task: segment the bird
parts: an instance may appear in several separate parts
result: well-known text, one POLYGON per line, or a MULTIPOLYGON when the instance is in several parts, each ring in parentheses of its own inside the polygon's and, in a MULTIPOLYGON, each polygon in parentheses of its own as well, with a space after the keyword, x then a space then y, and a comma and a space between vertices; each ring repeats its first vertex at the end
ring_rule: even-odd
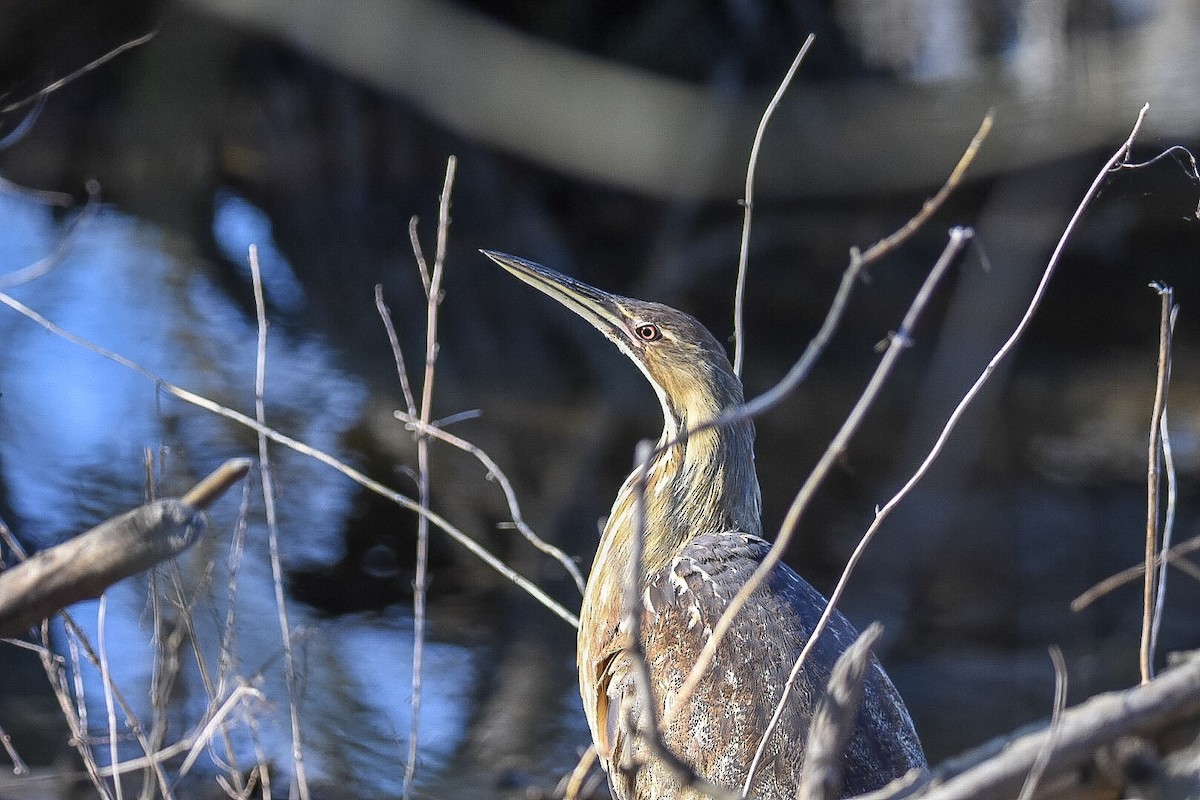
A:
MULTIPOLYGON (((771 546, 762 536, 760 492, 754 458, 754 425, 748 418, 709 428, 701 424, 743 403, 743 388, 721 345, 697 319, 666 305, 611 294, 536 263, 486 249, 483 253, 516 277, 566 306, 595 327, 635 364, 649 382, 661 405, 665 425, 645 474, 641 509, 637 509, 638 469, 623 482, 603 529, 582 602, 578 639, 579 690, 594 744, 615 800, 692 800, 708 796, 685 774, 664 761, 642 736, 645 709, 635 681, 631 637, 623 606, 635 535, 642 535, 640 637, 663 743, 701 779, 730 791, 760 799, 795 798, 803 768, 807 731, 836 659, 858 636, 850 622, 836 611, 807 658, 752 776, 748 772, 795 660, 825 608, 826 599, 787 565, 779 562, 735 618, 704 677, 685 704, 667 713, 728 603, 762 561, 771 546)), ((853 731, 842 760, 842 797, 870 792, 927 764, 908 711, 890 679, 872 655, 853 731)))

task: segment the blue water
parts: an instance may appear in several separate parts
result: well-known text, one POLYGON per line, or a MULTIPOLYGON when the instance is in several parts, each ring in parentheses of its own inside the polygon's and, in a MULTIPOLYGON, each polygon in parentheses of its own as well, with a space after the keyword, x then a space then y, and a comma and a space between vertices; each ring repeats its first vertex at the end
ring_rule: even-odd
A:
MULTIPOLYGON (((163 747, 195 735, 240 685, 248 687, 190 773, 203 785, 232 766, 243 774, 260 761, 269 770, 276 797, 295 778, 294 745, 278 608, 274 592, 260 479, 256 472, 209 511, 209 535, 170 567, 127 580, 108 590, 104 638, 113 685, 128 702, 142 731, 163 747)), ((258 456, 252 431, 161 392, 151 379, 52 333, 5 306, 0 309, 0 479, 13 515, 8 521, 30 550, 52 545, 146 499, 145 453, 154 454, 157 492, 175 495, 230 456, 258 456)), ((184 244, 154 226, 107 207, 83 223, 70 250, 50 272, 10 291, 13 296, 68 331, 139 364, 159 377, 253 416, 256 325, 210 278, 210 266, 184 244)), ((411 723, 412 619, 402 609, 326 620, 291 600, 287 606, 295 653, 301 752, 310 784, 335 788, 342 796, 387 797, 401 793, 411 723)), ((271 328, 267 353, 267 421, 292 437, 350 460, 340 440, 362 412, 365 393, 358 380, 339 369, 328 345, 318 338, 271 328)), ((333 563, 342 555, 342 535, 356 487, 342 475, 304 456, 273 444, 270 456, 278 497, 280 555, 286 567, 333 563)), ((461 645, 433 641, 426 647, 420 745, 421 781, 432 780, 463 740, 479 670, 477 653, 461 645)), ((213 236, 230 260, 245 266, 247 245, 257 243, 270 307, 295 310, 304 302, 303 291, 272 241, 265 215, 240 196, 220 193, 213 236)), ((50 209, 31 197, 0 194, 0 274, 13 272, 53 252, 75 217, 57 220, 50 209)), ((77 698, 100 765, 110 761, 105 685, 101 672, 82 659, 77 698)), ((100 644, 95 600, 70 609, 93 648, 100 644)), ((118 711, 118 758, 144 756, 123 713, 118 711)), ((54 628, 54 648, 71 663, 72 638, 59 623, 54 628)))

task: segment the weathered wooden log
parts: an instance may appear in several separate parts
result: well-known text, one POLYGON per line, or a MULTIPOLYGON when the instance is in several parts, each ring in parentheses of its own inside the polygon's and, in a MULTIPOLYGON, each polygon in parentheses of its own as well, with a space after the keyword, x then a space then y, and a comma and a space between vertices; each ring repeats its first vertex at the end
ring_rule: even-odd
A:
POLYGON ((205 533, 208 524, 202 511, 249 471, 250 459, 235 459, 227 462, 199 483, 181 499, 163 499, 146 504, 107 521, 79 536, 37 553, 23 562, 0 574, 0 636, 15 636, 72 603, 98 597, 113 583, 143 571, 188 549, 205 533))
MULTIPOLYGON (((904 797, 925 800, 996 800, 1017 797, 1038 756, 1049 751, 1041 785, 1048 791, 1035 793, 1035 797, 1051 795, 1058 797, 1104 797, 1094 779, 1090 784, 1085 775, 1098 760, 1112 760, 1111 749, 1119 742, 1133 736, 1153 741, 1184 722, 1200 720, 1200 653, 1192 653, 1148 683, 1124 690, 1104 693, 1062 713, 1056 726, 1051 727, 1048 722, 1037 723, 996 739, 935 767, 925 780, 907 781, 864 796, 859 800, 897 800, 904 797)), ((1190 788, 1200 793, 1194 769, 1182 779, 1193 781, 1190 788)))

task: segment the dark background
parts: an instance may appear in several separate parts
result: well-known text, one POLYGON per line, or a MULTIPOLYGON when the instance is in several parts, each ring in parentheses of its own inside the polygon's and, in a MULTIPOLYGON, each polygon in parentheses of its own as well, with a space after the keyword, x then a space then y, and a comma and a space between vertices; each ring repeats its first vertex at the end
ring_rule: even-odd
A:
MULTIPOLYGON (((323 341, 368 398, 339 442, 370 474, 402 490, 412 486, 395 464, 415 464, 411 440, 389 416, 402 402, 371 291, 382 282, 410 365, 421 363, 425 308, 407 234, 412 215, 430 254, 447 155, 457 156, 434 417, 481 409, 454 431, 486 448, 513 479, 530 524, 585 565, 638 438, 658 435, 657 403, 640 377, 601 337, 476 254, 481 246, 531 258, 611 291, 666 302, 696 314, 720 338, 730 336, 743 173, 758 116, 808 32, 818 37, 766 138, 750 249, 745 386, 754 395, 778 381, 818 327, 853 247, 865 248, 901 225, 936 191, 989 107, 997 126, 963 187, 909 242, 871 269, 812 379, 757 423, 765 528, 771 531, 853 402, 953 225, 973 226, 976 239, 920 324, 913 347, 801 525, 788 559, 819 588, 828 592, 862 531, 926 453, 949 411, 1011 330, 1088 183, 1130 130, 1143 101, 1152 103, 1133 161, 1200 139, 1194 49, 1200 14, 1189 2, 949 3, 920 12, 912 4, 855 2, 693 3, 234 3, 194 2, 4 3, 0 10, 0 176, 21 186, 70 194, 75 207, 54 212, 65 228, 96 180, 105 206, 154 226, 250 319, 254 316, 244 264, 219 243, 214 220, 232 195, 260 210, 303 295, 269 310, 276 329, 323 341), (31 104, 19 102, 152 28, 155 37, 31 104)), ((933 761, 1049 713, 1054 683, 1047 646, 1065 648, 1072 701, 1135 681, 1141 584, 1130 584, 1080 614, 1067 603, 1095 582, 1138 561, 1144 545, 1146 438, 1153 400, 1159 302, 1148 282, 1172 284, 1180 302, 1170 414, 1179 478, 1177 538, 1195 533, 1198 389, 1195 321, 1198 184, 1188 153, 1177 149, 1148 167, 1112 175, 1074 233, 1032 328, 959 427, 932 474, 883 528, 843 602, 855 622, 885 621, 884 661, 906 698, 933 761)), ((433 636, 470 644, 482 658, 479 683, 462 689, 473 710, 447 770, 429 777, 429 793, 549 791, 587 739, 580 723, 551 721, 572 691, 573 632, 435 531, 431 543, 433 636)), ((357 493, 340 527, 341 557, 289 566, 290 597, 330 625, 344 614, 396 614, 410 603, 416 527, 411 514, 357 493)), ((435 448, 433 506, 573 608, 579 600, 560 570, 498 528, 507 511, 468 458, 435 448)), ((1173 573, 1160 652, 1200 645, 1195 580, 1173 573)), ((24 730, 0 693, 0 725, 50 761, 56 729, 24 730)), ((162 309, 112 307, 112 315, 170 314, 162 309)))

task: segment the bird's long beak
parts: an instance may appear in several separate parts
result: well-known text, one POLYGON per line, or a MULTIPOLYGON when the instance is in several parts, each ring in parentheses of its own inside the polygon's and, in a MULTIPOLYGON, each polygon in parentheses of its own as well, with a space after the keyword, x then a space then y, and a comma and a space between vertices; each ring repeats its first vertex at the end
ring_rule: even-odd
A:
POLYGON ((623 314, 614 296, 539 264, 509 255, 487 250, 481 252, 521 280, 555 299, 578 314, 607 336, 622 337, 626 328, 623 314))

